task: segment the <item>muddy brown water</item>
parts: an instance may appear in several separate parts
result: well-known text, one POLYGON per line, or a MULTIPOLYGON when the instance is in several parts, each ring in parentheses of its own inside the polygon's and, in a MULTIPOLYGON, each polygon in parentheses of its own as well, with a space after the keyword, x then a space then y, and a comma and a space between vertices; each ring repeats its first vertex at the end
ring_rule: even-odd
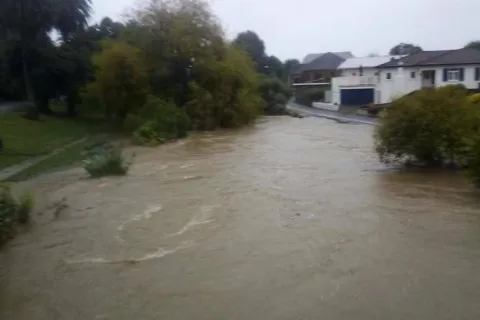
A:
POLYGON ((263 119, 253 127, 234 132, 201 134, 177 143, 153 149, 136 149, 135 163, 128 177, 88 180, 80 168, 37 178, 20 186, 35 191, 39 200, 35 223, 0 251, 0 319, 366 319, 480 319, 480 197, 461 174, 449 172, 392 170, 380 164, 372 150, 372 126, 344 124, 312 118, 300 119, 278 117, 263 119), (68 205, 55 216, 51 203, 62 203, 68 205))

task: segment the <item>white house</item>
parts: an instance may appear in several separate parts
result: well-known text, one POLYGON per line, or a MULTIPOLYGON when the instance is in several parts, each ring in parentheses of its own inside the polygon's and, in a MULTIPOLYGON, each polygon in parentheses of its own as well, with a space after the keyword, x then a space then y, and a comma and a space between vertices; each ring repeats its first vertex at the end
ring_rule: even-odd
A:
POLYGON ((457 50, 425 51, 414 54, 395 60, 377 66, 379 78, 376 88, 377 93, 376 98, 376 103, 388 103, 397 98, 423 88, 435 87, 439 87, 452 84, 461 84, 470 89, 480 89, 480 50, 472 49, 459 49, 457 50))
POLYGON ((376 86, 380 83, 379 71, 376 67, 395 59, 401 58, 401 56, 377 56, 371 57, 350 58, 345 60, 338 68, 340 72, 340 76, 332 79, 331 92, 331 103, 339 105, 364 105, 372 103, 380 103, 380 95, 376 86))
POLYGON ((425 51, 406 56, 391 56, 360 58, 351 58, 346 60, 337 68, 341 70, 341 77, 332 78, 331 95, 331 103, 338 105, 354 105, 358 106, 372 104, 383 104, 388 103, 395 99, 420 89, 431 87, 438 87, 453 84, 461 84, 470 89, 480 89, 480 50, 472 49, 425 51))

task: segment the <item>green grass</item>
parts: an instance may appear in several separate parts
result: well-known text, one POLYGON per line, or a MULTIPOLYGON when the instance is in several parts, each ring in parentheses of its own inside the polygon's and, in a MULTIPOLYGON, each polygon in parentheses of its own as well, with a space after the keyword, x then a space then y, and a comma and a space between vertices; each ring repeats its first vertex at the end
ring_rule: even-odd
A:
POLYGON ((44 117, 39 121, 32 121, 23 118, 21 113, 10 113, 0 115, 0 137, 2 138, 4 146, 4 151, 0 153, 0 169, 10 166, 23 161, 35 155, 45 154, 65 145, 70 142, 100 131, 100 127, 98 123, 79 119, 73 119, 50 117, 44 117))
POLYGON ((83 157, 83 153, 85 150, 85 148, 90 142, 86 140, 65 149, 51 157, 47 158, 32 166, 10 177, 7 181, 20 181, 29 179, 43 173, 46 173, 73 165, 80 164, 83 157))

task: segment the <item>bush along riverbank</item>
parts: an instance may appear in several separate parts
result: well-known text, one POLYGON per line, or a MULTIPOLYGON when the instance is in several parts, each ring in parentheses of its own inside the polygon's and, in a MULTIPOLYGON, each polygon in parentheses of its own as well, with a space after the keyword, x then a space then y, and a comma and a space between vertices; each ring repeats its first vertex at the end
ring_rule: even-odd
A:
POLYGON ((464 87, 451 85, 439 88, 424 89, 415 93, 392 102, 391 106, 381 119, 374 135, 375 143, 375 149, 381 161, 387 163, 396 162, 426 166, 444 166, 464 168, 474 183, 480 188, 480 95, 471 95, 464 87))
POLYGON ((28 193, 23 194, 20 199, 16 199, 7 185, 0 185, 0 247, 6 243, 9 240, 14 237, 20 224, 27 224, 30 220, 30 214, 34 205, 34 199, 32 195, 28 193))

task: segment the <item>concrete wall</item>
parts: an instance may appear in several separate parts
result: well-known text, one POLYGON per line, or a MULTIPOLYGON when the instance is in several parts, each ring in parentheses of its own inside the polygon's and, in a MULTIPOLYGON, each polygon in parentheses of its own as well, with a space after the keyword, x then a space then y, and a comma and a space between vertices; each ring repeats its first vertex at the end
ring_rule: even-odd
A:
POLYGON ((409 93, 421 88, 421 76, 418 69, 412 68, 396 68, 394 69, 381 69, 379 76, 379 82, 377 86, 377 90, 379 91, 379 96, 378 100, 381 104, 390 102, 395 99, 409 93), (411 78, 411 72, 415 72, 415 78, 411 78), (390 79, 388 79, 388 74, 390 74, 390 79))
POLYGON ((312 105, 312 107, 324 110, 333 111, 338 111, 339 109, 339 107, 340 106, 329 103, 319 102, 313 102, 312 105))

